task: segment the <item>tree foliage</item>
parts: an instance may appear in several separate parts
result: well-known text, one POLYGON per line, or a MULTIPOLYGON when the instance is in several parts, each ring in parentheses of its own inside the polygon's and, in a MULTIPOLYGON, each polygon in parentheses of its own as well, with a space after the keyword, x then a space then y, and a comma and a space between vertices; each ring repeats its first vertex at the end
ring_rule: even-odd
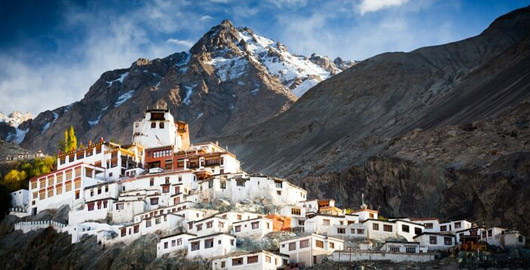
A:
POLYGON ((17 162, 7 174, 2 178, 0 178, 0 184, 6 187, 10 192, 13 191, 24 188, 27 188, 28 184, 28 180, 33 177, 37 176, 51 172, 54 168, 56 159, 50 156, 47 156, 43 158, 39 158, 29 161, 21 161, 17 162))
POLYGON ((63 152, 67 152, 76 150, 77 148, 77 137, 76 137, 74 128, 71 124, 70 128, 65 130, 64 133, 64 139, 59 141, 59 150, 63 152))

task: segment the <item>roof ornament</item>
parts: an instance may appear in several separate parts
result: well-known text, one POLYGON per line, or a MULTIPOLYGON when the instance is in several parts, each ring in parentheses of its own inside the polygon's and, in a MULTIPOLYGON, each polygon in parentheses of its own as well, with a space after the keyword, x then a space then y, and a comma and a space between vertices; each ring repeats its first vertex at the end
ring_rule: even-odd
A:
POLYGON ((361 204, 360 208, 362 209, 366 209, 368 208, 364 201, 364 193, 362 193, 362 197, 361 204))

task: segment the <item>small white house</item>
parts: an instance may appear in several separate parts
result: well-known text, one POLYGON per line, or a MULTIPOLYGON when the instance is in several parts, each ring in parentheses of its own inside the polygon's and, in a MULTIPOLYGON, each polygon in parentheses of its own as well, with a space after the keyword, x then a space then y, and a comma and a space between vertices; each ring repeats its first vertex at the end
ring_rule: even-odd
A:
POLYGON ((446 250, 452 247, 454 247, 457 243, 455 234, 449 233, 422 232, 424 233, 419 234, 414 237, 414 241, 419 242, 421 246, 428 247, 428 250, 446 250))
POLYGON ((217 234, 207 235, 203 236, 194 238, 188 240, 189 242, 187 258, 191 259, 196 257, 209 258, 219 256, 223 256, 227 255, 236 250, 236 238, 231 235, 223 233, 215 233, 217 234))
POLYGON ((229 226, 228 221, 217 216, 211 216, 200 220, 192 221, 187 223, 187 228, 186 228, 189 233, 194 234, 198 236, 210 235, 216 233, 229 232, 229 226))
POLYGON ((197 237, 196 235, 187 233, 179 233, 160 238, 160 240, 157 245, 157 257, 179 250, 187 250, 189 245, 189 239, 197 237))
POLYGON ((289 256, 281 254, 276 254, 266 251, 259 251, 261 252, 243 253, 234 252, 228 256, 212 260, 212 269, 215 270, 249 269, 256 270, 274 270, 288 263, 289 256))
POLYGON ((502 235, 500 236, 500 240, 501 246, 508 247, 524 247, 526 244, 526 237, 519 233, 519 231, 513 230, 506 232, 502 235))
POLYGON ((232 225, 232 234, 238 237, 250 237, 256 239, 258 239, 273 231, 273 221, 269 219, 265 218, 257 218, 253 219, 235 222, 232 225))
POLYGON ((298 263, 299 266, 306 267, 310 267, 315 265, 321 263, 324 258, 331 254, 336 250, 344 250, 344 240, 315 234, 311 234, 311 235, 300 237, 293 239, 280 242, 280 253, 283 254, 289 255, 290 259, 290 262, 298 263))
POLYGON ((25 189, 21 189, 10 193, 11 197, 11 207, 16 208, 26 208, 29 202, 29 191, 25 189))
POLYGON ((423 253, 427 252, 427 248, 425 247, 420 247, 420 243, 418 242, 408 242, 390 241, 386 241, 383 245, 381 249, 381 251, 397 253, 423 253))

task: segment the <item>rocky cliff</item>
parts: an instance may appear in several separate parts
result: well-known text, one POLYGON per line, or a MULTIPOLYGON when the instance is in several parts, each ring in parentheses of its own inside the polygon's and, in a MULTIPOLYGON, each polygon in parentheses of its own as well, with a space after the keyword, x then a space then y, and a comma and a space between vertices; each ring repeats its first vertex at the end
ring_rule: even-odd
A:
POLYGON ((523 215, 530 204, 529 198, 527 164, 529 150, 528 145, 527 129, 530 94, 530 8, 524 8, 500 17, 478 36, 445 45, 422 48, 408 53, 386 53, 363 61, 311 89, 285 112, 243 132, 219 138, 243 160, 242 164, 246 169, 293 178, 298 183, 311 190, 313 197, 334 197, 337 192, 342 206, 358 206, 360 192, 367 194, 374 208, 380 208, 386 216, 439 216, 444 219, 468 217, 492 225, 515 226, 529 234, 528 218, 523 215))
POLYGON ((192 138, 208 138, 216 134, 234 132, 264 121, 286 110, 307 90, 321 81, 354 64, 350 61, 344 61, 339 58, 332 61, 326 57, 315 55, 308 57, 291 54, 284 45, 256 34, 250 28, 236 28, 227 20, 209 30, 188 52, 176 53, 161 59, 139 59, 128 68, 105 72, 90 88, 83 99, 70 105, 41 113, 35 119, 25 122, 15 129, 11 128, 0 129, 0 134, 5 133, 10 134, 11 140, 30 150, 41 150, 52 154, 57 148, 57 143, 65 129, 73 125, 80 141, 85 142, 103 137, 108 140, 113 139, 125 143, 130 141, 132 129, 132 122, 140 118, 147 107, 160 106, 168 107, 177 119, 189 122, 192 138))

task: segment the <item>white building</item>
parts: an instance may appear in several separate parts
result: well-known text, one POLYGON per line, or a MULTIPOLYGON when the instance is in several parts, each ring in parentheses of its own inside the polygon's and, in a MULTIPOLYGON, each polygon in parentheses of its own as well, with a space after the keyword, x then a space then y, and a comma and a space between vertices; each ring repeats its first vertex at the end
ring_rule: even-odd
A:
POLYGON ((457 243, 455 234, 449 233, 425 232, 417 235, 413 238, 415 241, 420 243, 420 246, 428 247, 428 250, 446 250, 452 247, 454 247, 457 243))
POLYGON ((409 242, 389 241, 385 241, 385 242, 381 248, 381 251, 399 253, 423 253, 427 252, 427 248, 425 247, 420 247, 420 243, 418 242, 409 242))
POLYGON ((175 151, 186 150, 189 146, 189 137, 186 122, 176 122, 168 109, 148 109, 145 114, 144 119, 138 122, 134 122, 133 129, 132 141, 141 145, 147 148, 152 148, 162 146, 172 145, 176 146, 175 151))
POLYGON ((223 256, 227 255, 236 250, 236 238, 231 235, 223 233, 217 233, 215 234, 207 235, 190 239, 188 240, 189 244, 187 258, 191 259, 199 257, 205 258, 209 258, 219 256, 223 256))
POLYGON ((216 198, 227 199, 233 202, 239 202, 245 200, 260 200, 268 202, 273 205, 283 205, 294 204, 306 200, 307 192, 303 189, 290 183, 283 179, 273 178, 262 176, 249 176, 245 174, 228 174, 226 175, 219 175, 199 183, 198 193, 200 202, 210 202, 216 198))
POLYGON ((242 237, 258 239, 273 231, 273 221, 269 219, 261 217, 261 218, 252 219, 234 222, 232 224, 232 234, 238 237, 242 237))
POLYGON ((217 216, 210 216, 200 220, 193 221, 187 222, 187 228, 186 228, 189 233, 194 234, 198 236, 210 235, 216 233, 224 233, 229 232, 229 224, 226 219, 223 219, 217 216))
POLYGON ((188 250, 189 244, 189 239, 196 238, 197 236, 193 234, 185 233, 178 233, 172 235, 166 236, 161 238, 157 245, 157 257, 180 250, 188 250))
POLYGON ((321 263, 324 258, 331 254, 336 250, 344 250, 344 240, 315 234, 301 237, 285 241, 280 242, 280 253, 283 254, 289 255, 290 259, 290 262, 298 263, 299 266, 306 267, 310 267, 315 265, 321 263))
POLYGON ((290 257, 282 254, 276 254, 266 251, 259 251, 261 252, 243 253, 238 253, 236 252, 224 257, 212 260, 212 270, 223 270, 225 269, 230 270, 244 269, 261 270, 274 270, 287 264, 290 257))
POLYGON ((385 240, 391 238, 399 238, 401 237, 407 239, 407 241, 413 241, 413 237, 423 232, 424 225, 408 221, 403 219, 395 220, 380 220, 368 219, 361 222, 365 225, 367 232, 367 237, 371 239, 378 240, 385 240))
POLYGON ((304 224, 304 231, 309 233, 313 233, 330 236, 352 237, 365 238, 367 237, 367 233, 366 226, 360 223, 359 222, 359 217, 356 215, 346 215, 342 216, 328 215, 318 214, 306 220, 304 224))
POLYGON ((10 193, 11 201, 11 207, 21 208, 25 208, 28 206, 29 200, 29 191, 25 189, 21 189, 10 193))

